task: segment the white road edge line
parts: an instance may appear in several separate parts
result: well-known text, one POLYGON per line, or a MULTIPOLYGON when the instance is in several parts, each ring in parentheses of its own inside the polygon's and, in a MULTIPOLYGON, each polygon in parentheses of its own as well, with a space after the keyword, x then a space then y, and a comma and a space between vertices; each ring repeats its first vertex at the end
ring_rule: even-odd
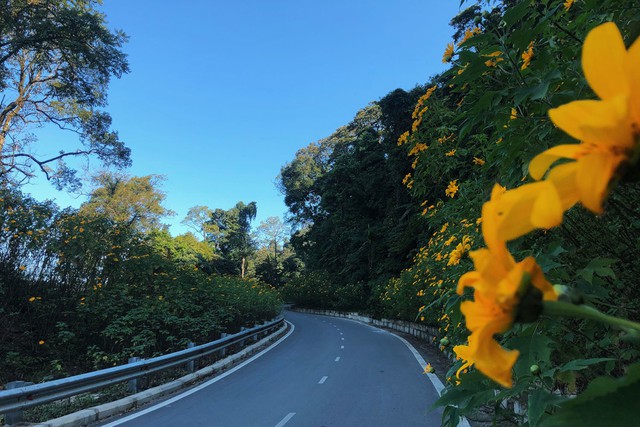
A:
POLYGON ((155 405, 103 426, 101 427, 114 427, 166 406, 171 404, 200 390, 224 378, 265 354, 274 348, 290 336, 295 329, 295 325, 286 320, 285 321, 291 328, 288 333, 273 344, 257 354, 231 369, 212 379, 171 398, 155 405))
POLYGON ((319 384, 323 384, 328 378, 328 376, 323 376, 318 383, 319 384))
POLYGON ((285 416, 275 427, 282 427, 297 413, 293 412, 285 416))
MULTIPOLYGON (((362 324, 381 331, 388 333, 402 341, 409 349, 412 353, 424 371, 427 365, 426 361, 424 359, 419 353, 407 340, 400 336, 394 333, 356 320, 350 319, 344 319, 362 324)), ((426 373, 427 376, 436 390, 441 397, 444 386, 440 379, 436 375, 432 373, 426 373)), ((461 417, 458 427, 471 427, 465 417, 461 417)))

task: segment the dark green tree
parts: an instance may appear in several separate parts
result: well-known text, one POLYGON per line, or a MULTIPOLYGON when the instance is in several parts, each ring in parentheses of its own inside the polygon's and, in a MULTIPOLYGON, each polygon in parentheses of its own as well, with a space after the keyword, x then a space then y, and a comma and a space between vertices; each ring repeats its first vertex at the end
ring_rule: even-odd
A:
POLYGON ((210 241, 221 256, 220 260, 214 261, 214 270, 222 274, 238 274, 244 278, 246 273, 247 260, 255 252, 255 244, 251 236, 251 224, 257 213, 257 207, 256 202, 244 203, 239 201, 234 207, 228 210, 216 209, 211 213, 211 218, 207 226, 210 231, 210 241))

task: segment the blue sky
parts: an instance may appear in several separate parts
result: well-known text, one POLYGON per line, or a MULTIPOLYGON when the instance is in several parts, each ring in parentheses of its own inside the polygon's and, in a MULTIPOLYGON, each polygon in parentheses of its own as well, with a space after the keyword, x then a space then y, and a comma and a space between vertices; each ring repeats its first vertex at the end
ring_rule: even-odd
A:
MULTIPOLYGON (((180 223, 191 206, 199 205, 227 209, 239 201, 257 201, 258 215, 255 225, 270 216, 283 216, 287 208, 274 183, 282 165, 292 160, 297 150, 331 133, 351 120, 358 110, 397 88, 410 89, 443 69, 442 53, 453 32, 447 22, 458 13, 459 1, 393 0, 325 0, 321 2, 285 0, 210 1, 106 0, 102 8, 110 27, 123 30, 131 38, 123 50, 128 54, 131 72, 110 84, 108 110, 113 118, 113 126, 132 151, 133 166, 127 173, 138 176, 157 174, 167 177, 162 189, 166 194, 166 207, 176 212, 175 217, 165 219, 174 235, 187 231, 180 223)), ((62 206, 77 206, 86 199, 58 192, 46 183, 39 181, 24 188, 38 199, 54 199, 62 206)), ((98 162, 92 161, 89 167, 98 168, 98 162)))

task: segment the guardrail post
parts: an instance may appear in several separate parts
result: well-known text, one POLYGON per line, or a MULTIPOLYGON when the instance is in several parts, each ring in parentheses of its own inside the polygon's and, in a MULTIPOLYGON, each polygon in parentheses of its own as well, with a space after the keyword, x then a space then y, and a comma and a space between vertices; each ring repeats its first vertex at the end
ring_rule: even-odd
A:
MULTIPOLYGON (((133 394, 137 393, 138 389, 138 380, 139 379, 135 378, 128 381, 127 391, 132 394, 133 394)), ((141 358, 139 357, 131 357, 127 360, 129 364, 137 362, 141 360, 141 358)))
MULTIPOLYGON (((16 410, 9 412, 5 413, 5 424, 8 426, 21 423, 23 420, 23 410, 16 410)), ((31 382, 19 381, 14 381, 6 383, 6 389, 10 390, 35 384, 31 382)))
MULTIPOLYGON (((240 341, 239 344, 241 348, 244 347, 246 340, 244 339, 240 341)), ((240 330, 240 332, 242 332, 248 329, 248 328, 245 327, 241 327, 240 330)))
MULTIPOLYGON (((196 361, 192 360, 188 362, 187 363, 186 368, 189 373, 191 373, 195 372, 195 362, 196 361)), ((194 343, 190 341, 187 344, 187 348, 189 349, 195 347, 195 343, 194 343)))
MULTIPOLYGON (((220 358, 224 358, 226 355, 226 348, 224 348, 219 351, 219 356, 220 358)), ((228 336, 229 334, 224 332, 222 333, 221 334, 221 338, 224 338, 228 336)))

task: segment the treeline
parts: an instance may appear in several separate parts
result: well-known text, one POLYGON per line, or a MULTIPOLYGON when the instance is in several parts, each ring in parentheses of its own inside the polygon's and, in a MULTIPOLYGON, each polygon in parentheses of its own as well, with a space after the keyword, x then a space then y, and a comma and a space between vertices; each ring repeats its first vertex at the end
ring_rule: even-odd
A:
MULTIPOLYGON (((623 401, 624 413, 637 413, 622 385, 638 384, 634 364, 639 358, 636 336, 597 321, 562 319, 541 315, 542 305, 525 315, 514 305, 484 305, 458 285, 460 277, 475 268, 469 253, 488 245, 482 204, 503 191, 535 182, 529 174, 529 161, 549 147, 579 142, 551 123, 547 110, 580 99, 598 99, 589 83, 626 78, 640 67, 637 55, 624 64, 630 68, 621 75, 605 48, 601 67, 588 83, 583 74, 582 47, 587 33, 604 22, 616 23, 628 48, 640 36, 640 13, 633 1, 506 0, 494 2, 475 2, 452 19, 453 41, 443 49, 442 62, 450 64, 448 70, 409 92, 397 90, 361 110, 353 121, 329 137, 300 150, 292 161, 281 169, 280 181, 290 213, 298 228, 292 242, 306 264, 306 274, 284 287, 284 298, 309 307, 365 310, 374 315, 423 322, 440 328, 442 349, 490 347, 491 332, 484 342, 467 343, 469 332, 501 312, 510 320, 497 336, 500 345, 521 353, 512 369, 514 387, 494 392, 501 387, 474 369, 475 362, 491 362, 463 356, 448 373, 447 392, 441 402, 446 407, 444 422, 454 426, 460 414, 472 414, 475 407, 485 405, 496 422, 555 425, 551 414, 580 425, 595 425, 593 408, 603 412, 623 401), (552 393, 581 394, 598 375, 587 396, 607 396, 596 405, 579 399, 571 405, 552 393), (460 303, 474 299, 476 325, 465 322, 460 303), (501 405, 506 398, 518 399, 528 411, 524 416, 501 405), (608 380, 617 377, 620 388, 608 380)), ((640 193, 637 178, 637 132, 633 149, 615 147, 616 127, 604 128, 604 113, 587 129, 602 132, 584 147, 623 158, 621 167, 613 171, 603 214, 597 216, 578 205, 564 213, 560 225, 545 231, 529 224, 542 221, 529 215, 535 199, 500 212, 529 233, 513 231, 507 248, 517 262, 532 255, 550 283, 564 285, 555 291, 563 301, 595 308, 615 318, 640 320, 640 294, 634 280, 638 276, 640 193)), ((501 277, 497 265, 483 264, 478 253, 474 274, 501 277)), ((583 189, 603 172, 594 167, 578 178, 583 189)), ((552 212, 554 200, 540 199, 536 215, 552 212)), ((621 411, 606 411, 606 420, 621 420, 621 411)), ((511 286, 499 280, 485 286, 511 286)), ((637 52, 637 42, 629 52, 637 52)))
MULTIPOLYGON (((198 240, 191 233, 173 238, 164 228, 152 226, 159 220, 161 194, 157 191, 150 192, 157 197, 139 198, 141 193, 131 190, 104 198, 105 188, 100 186, 80 209, 60 209, 51 202, 39 202, 14 189, 4 188, 0 193, 0 312, 2 356, 0 360, 0 382, 22 379, 35 381, 98 369, 123 363, 131 356, 149 357, 184 348, 189 341, 203 343, 219 338, 221 333, 238 331, 240 327, 273 318, 280 310, 280 298, 273 288, 256 280, 237 276, 210 274, 217 255, 208 243, 198 240)), ((133 182, 149 184, 150 176, 122 182, 123 188, 133 182)))

